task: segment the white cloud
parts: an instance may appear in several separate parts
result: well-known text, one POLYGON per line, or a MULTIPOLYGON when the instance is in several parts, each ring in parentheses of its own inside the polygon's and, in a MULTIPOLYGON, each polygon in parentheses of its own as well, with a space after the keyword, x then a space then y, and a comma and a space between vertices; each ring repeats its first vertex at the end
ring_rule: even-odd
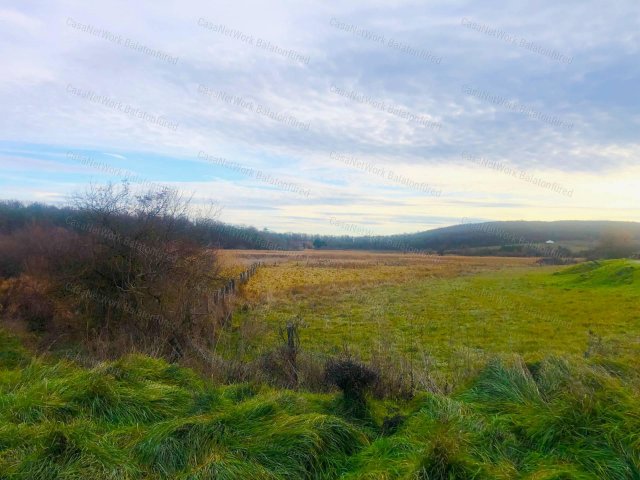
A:
MULTIPOLYGON (((638 195, 629 183, 637 178, 639 104, 634 90, 640 77, 637 61, 639 14, 632 0, 624 0, 604 9, 598 1, 538 2, 535 7, 517 2, 479 4, 467 1, 350 2, 342 5, 303 1, 211 3, 197 0, 171 4, 146 1, 98 4, 67 0, 54 3, 39 1, 0 10, 0 50, 5 68, 0 80, 1 127, 4 143, 21 144, 23 150, 90 148, 133 163, 140 152, 183 160, 185 174, 189 171, 199 150, 226 156, 311 186, 314 197, 300 201, 244 179, 205 181, 196 172, 180 186, 203 194, 215 188, 222 197, 239 199, 228 220, 290 230, 325 230, 321 220, 331 214, 354 217, 385 233, 402 230, 418 230, 434 225, 406 219, 479 217, 501 219, 609 218, 634 217, 638 195), (436 184, 444 190, 442 198, 422 198, 410 190, 329 160, 332 151, 354 154, 405 177, 436 184), (576 190, 570 201, 542 188, 463 164, 460 157, 462 150, 505 163, 545 179, 558 179, 576 190), (466 83, 574 123, 571 133, 463 93, 460 89, 466 83), (464 16, 573 56, 568 65, 459 25, 464 16), (198 95, 199 84, 238 96, 309 123, 308 132, 245 109, 198 95), (332 17, 441 56, 443 62, 435 64, 330 26, 332 17), (443 123, 437 131, 330 92, 332 84, 443 123), (69 84, 178 123, 175 131, 68 93, 69 84), (254 46, 259 38, 310 57, 308 64, 292 61, 283 54, 254 46), (197 25, 200 18, 249 35, 254 41, 242 41, 197 25), (129 48, 131 42, 178 57, 175 65, 146 50, 129 48), (91 25, 91 32, 78 28, 76 24, 91 25)), ((23 172, 23 187, 4 188, 4 195, 39 198, 61 198, 75 181, 62 182, 56 177, 45 190, 28 182, 35 173, 23 172)), ((152 169, 140 174, 154 180, 157 173, 152 169)))

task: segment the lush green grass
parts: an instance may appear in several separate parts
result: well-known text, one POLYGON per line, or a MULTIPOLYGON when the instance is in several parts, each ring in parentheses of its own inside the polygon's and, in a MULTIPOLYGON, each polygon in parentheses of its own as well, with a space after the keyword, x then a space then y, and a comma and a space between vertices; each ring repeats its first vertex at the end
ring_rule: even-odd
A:
MULTIPOLYGON (((491 271, 471 271, 451 278, 425 274, 406 281, 393 281, 367 286, 356 285, 335 287, 328 293, 325 288, 297 290, 293 288, 266 302, 258 302, 235 316, 236 326, 253 319, 256 323, 270 325, 271 343, 276 342, 275 327, 293 316, 303 317, 306 327, 301 330, 302 347, 308 350, 335 353, 347 346, 365 358, 390 350, 429 359, 440 368, 451 371, 464 357, 473 364, 497 353, 519 353, 530 362, 552 355, 584 356, 603 352, 631 366, 640 362, 640 262, 617 260, 566 267, 522 267, 491 271)), ((270 346, 262 336, 258 342, 243 347, 250 355, 270 346)), ((300 269, 316 270, 323 267, 309 266, 300 269)))
POLYGON ((300 395, 242 384, 220 388, 205 383, 188 370, 149 357, 133 356, 90 369, 84 369, 65 362, 49 364, 37 359, 20 370, 12 363, 5 363, 0 376, 0 478, 54 479, 58 478, 91 479, 114 478, 221 478, 298 478, 318 476, 335 476, 345 458, 367 443, 366 431, 332 413, 334 398, 328 396, 300 395))
POLYGON ((256 302, 235 316, 234 347, 241 341, 246 356, 254 356, 276 343, 275 326, 298 314, 308 325, 301 330, 302 348, 308 351, 337 352, 345 345, 365 356, 402 354, 428 363, 430 373, 466 371, 451 395, 421 392, 408 401, 368 399, 366 410, 350 408, 339 394, 311 394, 249 384, 213 385, 189 370, 150 357, 132 356, 86 369, 71 362, 32 357, 13 336, 0 332, 0 479, 306 479, 557 479, 640 479, 640 311, 640 262, 611 261, 564 267, 525 268, 517 265, 485 272, 478 266, 442 278, 426 267, 407 276, 385 264, 377 281, 361 284, 330 284, 322 266, 313 271, 313 288, 299 288, 300 277, 283 283, 291 288, 265 302, 256 302), (256 337, 245 324, 251 321, 269 326, 256 337))
POLYGON ((0 361, 0 478, 47 479, 305 479, 629 479, 640 478, 640 403, 637 377, 598 358, 572 363, 554 357, 528 366, 515 356, 491 360, 465 390, 451 397, 424 393, 405 403, 368 400, 369 414, 352 419, 338 394, 308 394, 243 384, 219 387, 208 384, 190 371, 149 357, 133 356, 87 369, 65 362, 50 363, 41 359, 24 362, 22 349, 2 337, 5 354, 0 361), (388 415, 400 415, 394 431, 381 425, 388 415))

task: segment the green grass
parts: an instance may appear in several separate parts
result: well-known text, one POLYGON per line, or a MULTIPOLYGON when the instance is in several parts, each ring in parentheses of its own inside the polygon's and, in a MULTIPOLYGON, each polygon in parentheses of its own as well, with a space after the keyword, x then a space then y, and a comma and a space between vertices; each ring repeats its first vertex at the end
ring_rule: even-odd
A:
MULTIPOLYGON (((640 479, 640 399, 636 375, 606 368, 591 359, 574 362, 552 357, 535 364, 525 364, 517 355, 490 360, 466 389, 452 396, 423 393, 404 403, 368 399, 371 421, 365 423, 346 414, 338 394, 311 394, 250 385, 213 386, 187 370, 149 357, 133 356, 87 369, 70 363, 31 359, 28 364, 3 363, 0 376, 0 478, 55 479, 437 479, 640 479), (386 433, 381 424, 386 416, 400 413, 403 417, 395 433, 386 433)), ((7 351, 23 352, 17 345, 0 335, 7 351)))
POLYGON ((26 351, 22 346, 17 338, 7 335, 0 335, 0 368, 10 368, 22 366, 29 363, 29 357, 26 351))
POLYGON ((308 350, 336 353, 347 347, 367 359, 378 352, 397 351, 404 355, 413 354, 421 358, 428 356, 443 370, 455 370, 464 356, 473 364, 495 354, 519 353, 528 361, 539 360, 550 355, 567 355, 579 357, 593 353, 594 346, 627 365, 638 365, 640 359, 640 262, 614 260, 567 267, 533 267, 463 275, 452 278, 424 277, 408 282, 345 288, 327 294, 321 291, 307 290, 302 293, 292 292, 266 303, 260 303, 234 315, 237 326, 253 318, 256 323, 269 325, 270 340, 251 343, 242 346, 250 357, 277 342, 276 327, 292 316, 301 316, 307 326, 301 330, 302 347, 308 350))
POLYGON ((307 288, 251 307, 235 316, 235 325, 255 318, 269 327, 258 343, 232 335, 250 358, 277 342, 274 326, 295 315, 302 315, 307 326, 301 330, 302 349, 334 354, 347 345, 364 357, 387 354, 427 359, 431 374, 466 372, 451 395, 421 392, 409 400, 368 399, 365 413, 349 408, 340 395, 283 390, 256 384, 213 385, 188 369, 145 356, 130 356, 87 369, 71 362, 32 357, 14 337, 0 331, 0 479, 154 479, 204 480, 209 479, 449 479, 511 479, 552 480, 583 479, 640 479, 640 311, 640 263, 619 260, 581 264, 570 267, 519 268, 488 272, 473 271, 451 278, 430 277, 334 290, 330 293, 307 288), (397 418, 395 429, 384 428, 385 419, 397 418))
POLYGON ((580 264, 556 273, 558 275, 570 277, 566 284, 580 285, 586 287, 615 287, 640 284, 640 262, 624 260, 612 260, 608 261, 594 261, 580 264))
POLYGON ((367 442, 367 436, 354 425, 330 412, 331 398, 309 394, 303 395, 246 385, 215 387, 201 380, 190 371, 159 360, 141 356, 131 356, 87 370, 67 362, 50 363, 34 360, 23 368, 6 368, 1 371, 0 408, 0 478, 52 479, 57 478, 114 478, 309 478, 334 474, 346 456, 353 453, 367 442))

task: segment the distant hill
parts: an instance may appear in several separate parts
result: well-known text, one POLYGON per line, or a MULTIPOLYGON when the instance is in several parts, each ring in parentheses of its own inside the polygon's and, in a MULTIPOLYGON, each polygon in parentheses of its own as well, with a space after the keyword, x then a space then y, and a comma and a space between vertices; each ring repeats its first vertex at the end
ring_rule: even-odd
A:
POLYGON ((344 248, 425 252, 430 251, 440 253, 522 255, 551 256, 559 253, 568 256, 592 252, 605 245, 623 246, 631 252, 640 251, 640 223, 634 222, 599 221, 506 221, 502 222, 468 223, 409 234, 385 236, 347 237, 319 236, 316 242, 324 248, 344 248))
MULTIPOLYGON (((415 233, 383 236, 338 236, 297 233, 278 233, 246 226, 238 226, 205 219, 191 220, 184 218, 180 225, 186 236, 210 247, 243 249, 298 250, 308 248, 333 249, 352 249, 433 253, 453 253, 471 255, 524 255, 549 256, 561 254, 567 256, 591 253, 595 256, 626 256, 640 251, 640 222, 600 221, 511 221, 476 223, 467 223, 415 233), (599 249, 606 245, 615 246, 616 255, 604 255, 599 249)), ((42 223, 69 228, 70 219, 77 219, 79 213, 71 207, 59 208, 41 204, 25 204, 13 201, 0 201, 0 233, 8 233, 32 223, 42 223)))
POLYGON ((442 249, 449 248, 482 247, 513 244, 544 243, 550 240, 554 242, 583 242, 587 244, 597 242, 609 235, 627 235, 640 242, 640 223, 634 222, 592 221, 555 221, 551 222, 537 221, 503 221, 499 222, 473 223, 463 224, 395 237, 422 248, 442 249))

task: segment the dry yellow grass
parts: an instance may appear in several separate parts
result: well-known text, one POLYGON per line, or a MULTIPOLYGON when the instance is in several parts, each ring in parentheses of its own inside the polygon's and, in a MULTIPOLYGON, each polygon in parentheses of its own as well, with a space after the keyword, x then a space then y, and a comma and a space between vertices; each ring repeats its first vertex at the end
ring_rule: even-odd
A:
POLYGON ((254 303, 269 298, 280 298, 292 293, 299 294, 309 290, 321 290, 329 294, 334 290, 349 287, 370 287, 379 284, 398 284, 430 278, 448 278, 473 273, 534 265, 536 259, 528 258, 442 256, 431 256, 416 254, 362 252, 358 251, 324 251, 309 250, 301 252, 236 251, 228 251, 226 255, 233 257, 238 264, 247 264, 256 261, 265 262, 265 267, 261 268, 245 289, 246 298, 254 303))
POLYGON ((539 267, 535 258, 431 256, 345 251, 282 252, 231 252, 240 258, 239 262, 260 260, 267 263, 243 288, 247 305, 234 314, 234 332, 243 332, 246 324, 260 329, 261 334, 252 340, 247 336, 243 350, 257 352, 278 342, 278 328, 293 318, 301 318, 305 324, 299 336, 305 349, 333 354, 347 347, 366 359, 390 349, 405 355, 421 352, 453 371, 457 366, 448 364, 463 358, 458 352, 481 357, 495 353, 519 353, 529 360, 537 360, 547 355, 578 355, 607 352, 614 358, 632 365, 640 356, 640 334, 637 307, 640 296, 639 283, 627 283, 628 264, 605 264, 596 270, 594 279, 583 285, 582 265, 571 275, 553 275, 567 267, 539 267))
POLYGON ((234 277, 238 275, 247 268, 251 261, 246 261, 233 250, 218 250, 216 253, 219 263, 220 269, 220 276, 225 279, 234 277))

